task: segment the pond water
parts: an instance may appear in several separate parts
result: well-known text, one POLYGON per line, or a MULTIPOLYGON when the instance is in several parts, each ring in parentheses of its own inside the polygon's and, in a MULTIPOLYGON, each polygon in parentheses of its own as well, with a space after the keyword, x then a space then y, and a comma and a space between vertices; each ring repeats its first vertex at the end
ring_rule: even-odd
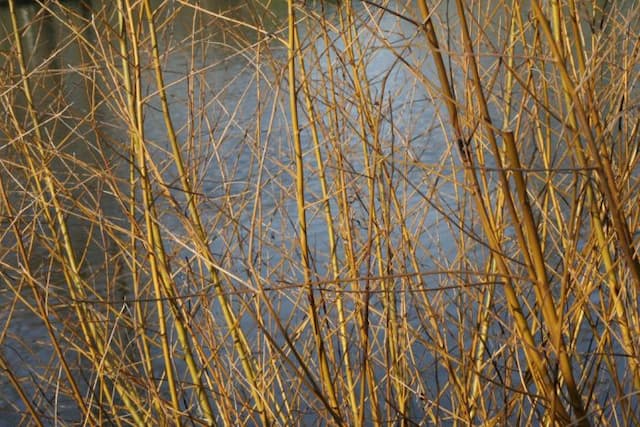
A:
MULTIPOLYGON (((198 183, 206 225, 212 230, 211 250, 240 282, 247 280, 248 262, 253 258, 267 285, 302 281, 296 237, 294 165, 287 99, 285 33, 279 32, 272 38, 257 38, 255 30, 231 23, 232 18, 260 24, 266 33, 279 29, 287 14, 280 2, 264 9, 255 4, 213 0, 198 2, 199 9, 177 6, 164 11, 162 17, 175 12, 168 27, 161 29, 161 50, 173 123, 198 183), (245 242, 254 233, 261 236, 248 250, 245 242)), ((118 248, 111 236, 101 235, 80 207, 98 212, 113 226, 120 224, 126 212, 114 192, 124 189, 129 170, 126 153, 129 136, 121 111, 124 101, 121 82, 105 64, 112 40, 102 35, 114 30, 115 16, 99 2, 65 2, 65 11, 52 5, 46 10, 34 4, 21 4, 16 8, 20 27, 31 23, 21 35, 35 97, 35 105, 48 138, 64 155, 51 163, 52 172, 68 191, 62 198, 68 212, 67 222, 75 249, 83 248, 80 258, 83 273, 107 300, 127 300, 133 294, 125 276, 119 277, 118 248), (71 28, 82 28, 82 43, 71 28)), ((438 224, 438 214, 427 213, 421 183, 425 178, 423 169, 417 167, 418 162, 436 164, 446 151, 430 98, 399 57, 428 72, 425 48, 409 44, 418 32, 414 25, 388 14, 376 16, 376 27, 366 28, 368 12, 362 9, 362 39, 367 58, 370 96, 381 104, 385 118, 379 128, 382 151, 398 169, 391 172, 404 188, 397 192, 414 226, 427 227, 416 242, 425 251, 436 250, 444 265, 454 249, 440 241, 449 230, 446 223, 438 224), (381 29, 388 36, 384 42, 366 32, 381 29)), ((15 301, 15 291, 6 289, 0 293, 1 307, 0 324, 6 325, 1 354, 17 377, 34 379, 25 382, 27 390, 36 394, 37 375, 54 368, 47 365, 55 359, 46 328, 27 306, 15 301)), ((167 134, 150 67, 141 74, 146 101, 144 124, 146 146, 178 203, 184 203, 175 167, 169 159, 167 134)), ((13 173, 11 158, 18 159, 8 118, 0 134, 5 185, 16 210, 27 212, 37 228, 43 219, 23 188, 29 184, 13 173)), ((329 47, 301 25, 301 42, 314 44, 307 59, 316 88, 326 88, 327 61, 331 61, 336 72, 348 72, 337 53, 346 51, 344 44, 334 33, 329 47)), ((364 162, 359 134, 347 128, 358 125, 358 108, 344 93, 343 117, 343 155, 354 190, 363 185, 364 162)), ((57 291, 56 302, 65 303, 64 277, 47 249, 36 242, 30 253, 31 268, 45 286, 57 291)), ((326 271, 329 265, 326 224, 315 207, 309 217, 310 246, 315 270, 326 271)), ((24 406, 14 406, 20 399, 5 378, 1 377, 0 425, 16 425, 24 406)), ((159 197, 157 203, 167 236, 178 236, 184 231, 179 218, 172 214, 169 199, 159 197)), ((308 154, 309 174, 306 182, 308 203, 312 205, 322 201, 321 188, 312 154, 308 154)), ((278 312, 290 322, 304 321, 305 313, 295 309, 296 291, 276 302, 278 312)), ((18 123, 29 123, 25 100, 16 84, 5 96, 19 116, 18 123)), ((8 7, 1 7, 0 15, 5 53, 14 45, 8 7)), ((366 202, 354 203, 353 220, 363 235, 368 234, 366 202)), ((8 270, 5 280, 17 282, 20 260, 6 250, 1 260, 8 270)), ((0 64, 4 87, 17 76, 16 62, 7 60, 0 64)), ((312 149, 308 118, 302 116, 304 150, 312 149)), ((250 340, 259 338, 249 315, 241 318, 250 340)), ((326 126, 331 108, 319 101, 315 108, 326 126)), ((66 415, 63 397, 57 404, 63 418, 74 419, 73 406, 66 415)), ((189 249, 171 248, 173 258, 190 257, 189 249)), ((5 232, 3 247, 15 247, 14 236, 5 232)), ((189 286, 185 273, 176 270, 177 281, 189 286)), ((445 200, 453 187, 443 182, 441 189, 445 200)), ((65 323, 60 311, 51 321, 57 326, 65 323)), ((19 291, 33 305, 33 297, 28 291, 19 291)), ((309 5, 308 13, 318 13, 317 5, 309 5)), ((442 165, 441 174, 446 175, 450 166, 442 165)), ((397 229, 390 238, 400 239, 397 229)), ((141 58, 148 62, 148 51, 141 58)))

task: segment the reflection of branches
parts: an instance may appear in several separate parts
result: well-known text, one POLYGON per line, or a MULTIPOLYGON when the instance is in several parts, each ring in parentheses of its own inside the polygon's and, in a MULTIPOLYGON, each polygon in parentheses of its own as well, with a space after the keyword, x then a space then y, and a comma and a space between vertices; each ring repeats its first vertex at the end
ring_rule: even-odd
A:
POLYGON ((242 20, 231 17, 225 14, 212 11, 204 8, 197 4, 192 3, 186 0, 177 0, 177 2, 186 7, 191 8, 198 12, 208 16, 214 17, 226 22, 254 31, 255 33, 266 37, 266 39, 275 39, 285 46, 287 45, 286 34, 286 28, 282 28, 274 32, 271 32, 242 20))
POLYGON ((360 0, 364 3, 372 6, 392 15, 393 16, 398 18, 406 22, 413 24, 416 29, 421 28, 423 24, 415 20, 388 7, 387 5, 374 2, 370 0, 360 0))

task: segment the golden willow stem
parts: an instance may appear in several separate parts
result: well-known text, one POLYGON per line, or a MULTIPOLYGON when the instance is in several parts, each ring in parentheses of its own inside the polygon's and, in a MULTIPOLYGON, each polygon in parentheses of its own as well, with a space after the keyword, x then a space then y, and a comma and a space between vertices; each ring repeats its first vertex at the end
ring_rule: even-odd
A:
POLYGON ((31 415, 31 422, 38 427, 43 427, 44 425, 32 403, 32 398, 27 395, 21 385, 20 379, 16 377, 10 369, 2 354, 0 354, 0 372, 3 372, 3 376, 8 379, 26 407, 27 412, 31 415))
MULTIPOLYGON (((570 124, 576 131, 576 148, 575 152, 579 165, 589 171, 589 163, 582 146, 581 135, 586 139, 587 149, 599 175, 595 180, 606 202, 607 216, 611 218, 618 244, 634 282, 636 289, 640 289, 640 263, 636 255, 628 226, 618 198, 618 190, 610 161, 605 147, 601 148, 606 152, 601 154, 592 131, 592 122, 587 115, 574 83, 570 77, 565 64, 562 40, 556 38, 558 31, 550 26, 537 0, 532 2, 536 18, 551 48, 562 81, 570 124)), ((621 327, 624 348, 629 353, 634 381, 634 387, 640 391, 640 364, 624 306, 620 299, 621 289, 623 287, 615 273, 613 258, 609 250, 609 240, 606 235, 600 217, 601 213, 592 185, 588 182, 586 188, 587 202, 589 206, 593 225, 607 272, 608 283, 612 294, 617 319, 621 327)), ((594 113, 597 138, 602 135, 597 117, 594 113)), ((577 55, 581 58, 585 57, 582 44, 579 42, 577 55)), ((560 25, 554 17, 554 25, 560 25)), ((576 39, 581 34, 575 34, 576 39)))
MULTIPOLYGON (((344 162, 342 135, 337 133, 330 136, 336 158, 337 202, 340 222, 339 228, 343 241, 343 249, 349 278, 357 278, 359 274, 357 264, 351 208, 348 198, 345 160, 344 162)), ((356 407, 353 421, 354 425, 363 425, 365 414, 365 397, 368 384, 370 391, 368 400, 373 414, 373 421, 375 425, 380 417, 378 409, 377 398, 371 365, 369 361, 369 341, 366 310, 367 311, 368 296, 365 295, 366 300, 359 299, 362 294, 358 293, 356 298, 356 318, 360 348, 362 356, 359 362, 360 397, 356 396, 356 407)), ((329 109, 328 116, 331 129, 340 129, 340 122, 337 112, 337 107, 341 101, 336 95, 338 89, 336 85, 337 79, 333 64, 328 60, 327 65, 327 84, 322 86, 328 91, 327 98, 334 107, 329 109)), ((331 46, 332 42, 329 37, 327 26, 322 26, 323 39, 325 46, 331 46)), ((353 386, 353 394, 357 394, 355 388, 358 381, 356 377, 353 386)), ((348 0, 344 7, 348 9, 351 1, 348 0)), ((340 319, 340 322, 346 325, 346 319, 340 319)), ((345 357, 350 357, 349 353, 345 353, 345 357)))
MULTIPOLYGON (((158 253, 157 245, 162 244, 153 237, 159 233, 152 231, 156 225, 156 216, 153 205, 153 196, 149 180, 144 150, 143 106, 141 90, 141 68, 139 56, 136 26, 133 16, 132 7, 128 0, 118 0, 118 6, 120 26, 120 43, 122 58, 122 72, 127 98, 130 119, 132 123, 130 127, 131 148, 140 177, 146 229, 146 240, 148 247, 150 268, 155 296, 159 332, 166 377, 171 398, 173 422, 177 425, 181 425, 179 400, 173 365, 172 354, 167 331, 163 287, 158 269, 158 263, 163 261, 162 252, 158 253), (131 53, 134 62, 130 65, 127 42, 131 38, 131 53), (129 72, 133 68, 133 77, 129 72)), ((150 360, 145 363, 151 367, 150 360)))
MULTIPOLYGON (((243 369, 249 383, 250 390, 262 423, 266 425, 271 425, 269 414, 270 410, 265 400, 264 391, 259 385, 257 375, 257 368, 251 354, 251 349, 222 286, 221 279, 203 227, 194 192, 182 159, 181 150, 176 135, 170 113, 162 71, 151 4, 148 0, 144 0, 144 7, 150 31, 153 64, 160 101, 167 133, 172 150, 173 159, 179 174, 182 190, 186 197, 190 219, 189 225, 192 231, 192 236, 199 252, 204 258, 222 310, 225 320, 233 338, 234 346, 239 355, 243 369)), ((179 338, 187 355, 187 364, 191 375, 198 388, 198 399, 206 417, 212 421, 213 414, 203 386, 199 370, 193 357, 186 328, 178 320, 177 312, 175 312, 179 338)), ((178 308, 172 305, 174 312, 178 308)))
MULTIPOLYGON (((306 107, 310 122, 310 127, 318 170, 318 177, 320 181, 326 222, 332 272, 336 285, 340 285, 340 268, 338 260, 337 247, 334 222, 330 202, 330 196, 327 181, 325 164, 320 146, 320 139, 318 131, 318 116, 313 103, 304 59, 299 40, 297 27, 294 27, 296 51, 300 52, 298 58, 300 65, 300 76, 306 107)), ((340 352, 343 356, 344 360, 343 364, 346 376, 347 394, 348 401, 351 409, 353 420, 357 420, 359 412, 355 391, 351 358, 348 339, 347 321, 345 315, 342 292, 338 292, 336 296, 336 308, 338 315, 339 338, 341 347, 340 352)), ((331 63, 326 65, 331 68, 331 63)))
MULTIPOLYGON (((373 185, 377 179, 379 204, 381 211, 380 216, 375 213, 377 210, 374 203, 375 187, 371 185, 371 209, 374 234, 375 248, 379 274, 383 278, 381 282, 384 295, 386 321, 388 326, 385 330, 385 342, 388 360, 386 362, 392 388, 388 387, 386 400, 390 403, 388 413, 395 412, 406 422, 408 408, 407 379, 401 361, 402 356, 399 351, 401 344, 399 329, 395 280, 387 277, 392 274, 392 258, 389 240, 391 231, 391 203, 388 193, 391 186, 386 186, 383 179, 385 172, 381 166, 382 160, 380 156, 381 151, 378 126, 372 120, 370 124, 373 138, 373 167, 370 172, 369 181, 373 185), (383 238, 386 238, 386 244, 383 248, 383 238), (382 250, 387 248, 387 254, 382 250)), ((362 100, 364 105, 370 97, 362 100)))
MULTIPOLYGON (((63 370, 71 387, 73 398, 80 408, 83 418, 90 414, 87 409, 76 383, 71 373, 68 365, 60 348, 51 324, 46 316, 46 308, 38 291, 38 285, 33 279, 29 265, 29 258, 25 250, 22 238, 22 234, 18 225, 17 221, 12 221, 12 227, 16 240, 23 267, 26 271, 25 276, 32 290, 39 312, 47 328, 50 338, 53 342, 56 355, 62 365, 63 370)), ((13 373, 1 352, 0 354, 0 371, 9 381, 27 409, 27 412, 31 415, 33 423, 40 427, 44 426, 35 408, 32 403, 32 399, 25 392, 20 381, 13 373)), ((3 174, 0 172, 0 197, 5 207, 7 218, 14 218, 14 214, 5 190, 3 174)))
MULTIPOLYGON (((470 64, 476 94, 490 144, 499 174, 500 181, 505 191, 507 206, 514 222, 514 226, 527 265, 532 266, 534 270, 536 296, 543 313, 545 324, 549 330, 557 352, 560 364, 560 369, 565 380, 572 404, 580 425, 588 425, 585 409, 574 376, 570 359, 568 355, 562 334, 562 329, 556 309, 546 271, 544 256, 531 209, 524 190, 520 201, 523 212, 522 226, 509 189, 509 184, 502 163, 500 151, 498 147, 480 77, 468 29, 464 7, 462 0, 456 0, 462 30, 466 56, 470 64), (521 227, 524 227, 525 236, 522 235, 521 227)), ((509 142, 507 137, 504 141, 509 149, 509 142)), ((516 145, 511 141, 513 151, 516 145)))
POLYGON ((424 20, 423 28, 435 63, 441 86, 442 96, 447 107, 460 153, 464 163, 466 176, 471 182, 472 194, 475 200, 482 226, 487 236, 489 247, 494 254, 499 272, 505 281, 504 286, 505 296, 518 331, 523 341, 523 349, 535 381, 538 387, 544 396, 551 397, 556 412, 552 416, 557 416, 564 422, 569 422, 570 417, 565 408, 560 402, 554 385, 549 376, 548 366, 539 352, 526 318, 522 310, 510 271, 503 256, 496 234, 494 221, 483 201, 477 177, 474 170, 470 143, 464 139, 462 129, 459 122, 457 108, 451 86, 437 38, 430 11, 425 0, 417 0, 424 20))
MULTIPOLYGON (((22 261, 22 265, 25 270, 23 274, 29 282, 31 286, 39 313, 47 329, 54 349, 71 388, 71 393, 80 410, 84 418, 92 421, 96 421, 91 412, 89 411, 75 379, 68 364, 49 318, 48 312, 49 308, 45 303, 45 299, 39 289, 39 285, 34 279, 29 262, 29 256, 23 242, 23 234, 16 221, 12 221, 12 227, 16 240, 16 244, 18 248, 18 253, 22 261)), ((14 218, 14 212, 5 189, 3 175, 0 173, 0 195, 6 210, 7 217, 14 218)), ((33 171, 33 165, 28 153, 24 150, 24 155, 30 165, 30 170, 33 171)), ((18 126, 18 121, 12 111, 9 111, 12 121, 18 126)), ((47 220, 51 221, 47 211, 43 209, 46 213, 47 220)))
MULTIPOLYGON (((58 229, 63 241, 59 241, 54 232, 55 247, 62 257, 62 267, 71 297, 75 302, 85 300, 85 290, 87 286, 81 277, 78 264, 65 218, 65 214, 58 198, 51 170, 47 167, 40 169, 36 168, 29 153, 25 153, 25 157, 34 176, 34 181, 45 216, 52 231, 58 229), (39 176, 43 177, 46 190, 49 194, 55 215, 55 219, 50 215, 48 203, 43 199, 45 192, 41 186, 39 176)), ((33 127, 37 152, 41 159, 45 159, 44 141, 34 102, 28 73, 24 58, 24 54, 15 7, 15 0, 9 0, 9 10, 22 83, 22 88, 27 104, 28 113, 33 127)), ((76 303, 74 307, 85 341, 94 360, 103 359, 108 371, 112 372, 114 368, 111 359, 110 349, 105 347, 103 339, 103 331, 98 330, 96 326, 98 322, 90 314, 83 303, 76 303)), ((136 424, 140 426, 144 424, 135 404, 129 395, 131 391, 126 389, 120 382, 115 381, 115 387, 136 424)), ((100 385, 109 403, 113 406, 112 391, 100 372, 100 385)), ((89 408, 85 408, 81 405, 87 419, 92 419, 89 408)))
MULTIPOLYGON (((594 197, 591 183, 587 183, 587 203, 590 207, 590 213, 592 217, 597 240, 607 274, 607 282, 611 293, 614 312, 621 331, 623 348, 630 356, 630 362, 636 389, 640 389, 640 362, 636 356, 637 352, 624 303, 621 298, 623 285, 619 281, 610 251, 610 245, 604 233, 604 229, 600 217, 600 212, 594 197)), ((594 100, 597 96, 595 92, 595 73, 588 73, 586 63, 586 55, 580 19, 575 0, 568 0, 569 17, 573 30, 573 37, 569 40, 569 33, 563 38, 556 38, 556 42, 560 45, 575 46, 579 73, 580 76, 585 76, 586 81, 584 85, 587 99, 586 103, 589 108, 589 119, 593 126, 598 140, 603 137, 604 131, 594 104, 594 100)), ((611 359, 610 355, 605 355, 611 374, 617 376, 615 365, 611 359)), ((575 115, 572 111, 569 115, 569 122, 575 127, 575 115)), ((580 164, 586 165, 586 160, 581 156, 582 150, 578 150, 580 164)), ((571 104, 570 99, 566 96, 567 92, 565 91, 567 105, 571 104)), ((609 334, 610 329, 606 328, 604 336, 609 334)))
MULTIPOLYGON (((74 300, 80 300, 84 294, 79 277, 78 269, 63 211, 58 200, 50 170, 46 168, 42 171, 36 167, 30 154, 25 151, 25 157, 31 170, 41 172, 37 176, 42 176, 54 209, 55 219, 51 216, 47 204, 43 202, 43 211, 52 230, 56 230, 56 222, 62 236, 62 243, 56 238, 56 245, 67 262, 63 262, 63 267, 68 280, 70 294, 74 300)), ((26 100, 27 108, 35 137, 35 146, 41 158, 45 159, 44 150, 42 146, 43 137, 33 99, 28 72, 25 64, 21 38, 16 16, 14 0, 9 0, 9 8, 14 38, 22 83, 22 90, 26 100)), ((82 305, 75 305, 86 338, 95 338, 97 335, 92 322, 86 322, 88 314, 82 305)), ((42 187, 39 179, 33 179, 39 196, 44 197, 45 191, 42 187)))
MULTIPOLYGON (((139 57, 137 49, 137 37, 135 33, 127 36, 126 15, 124 8, 123 0, 117 0, 118 18, 119 47, 122 60, 121 68, 127 102, 127 107, 132 125, 129 130, 131 141, 129 149, 129 189, 130 241, 131 275, 133 283, 135 317, 134 326, 142 348, 143 366, 147 379, 154 379, 154 371, 148 336, 145 331, 145 316, 143 310, 143 296, 140 289, 140 273, 138 268, 137 251, 137 225, 135 221, 137 209, 137 200, 136 196, 137 186, 136 181, 137 168, 136 145, 135 140, 141 128, 138 118, 142 111, 137 111, 136 106, 140 104, 135 99, 140 99, 139 84, 135 84, 135 90, 132 86, 132 79, 130 73, 129 53, 127 41, 131 38, 133 42, 132 54, 133 58, 133 70, 139 70, 139 57)), ((160 400, 156 398, 153 403, 158 414, 164 414, 160 405, 160 400)), ((155 384, 152 380, 150 388, 156 390, 155 384)), ((178 408, 172 398, 175 414, 178 408)))
MULTIPOLYGON (((157 88, 161 103, 164 121, 167 129, 167 133, 172 149, 174 161, 176 165, 184 193, 188 200, 188 205, 191 218, 195 223, 196 229, 202 241, 204 236, 194 197, 183 162, 180 149, 170 115, 165 86, 163 79, 156 31, 153 14, 149 0, 144 0, 143 5, 149 28, 150 41, 152 46, 152 57, 156 80, 157 88)), ((201 371, 195 359, 194 354, 187 329, 184 324, 187 319, 179 314, 176 302, 170 300, 170 306, 174 315, 174 325, 176 329, 178 338, 183 349, 185 361, 192 380, 195 386, 197 396, 200 407, 207 422, 211 424, 214 422, 213 413, 202 379, 201 371)), ((167 289, 168 296, 175 297, 175 293, 167 289)))
MULTIPOLYGON (((375 189, 373 181, 374 177, 369 152, 367 135, 369 134, 371 119, 368 102, 361 80, 362 73, 360 57, 355 51, 356 47, 360 47, 358 38, 355 33, 356 29, 353 13, 352 0, 346 0, 342 9, 346 12, 346 18, 341 11, 339 15, 342 32, 346 40, 346 51, 349 62, 353 70, 353 77, 354 89, 358 107, 358 124, 360 128, 360 137, 362 144, 363 161, 369 197, 369 233, 372 229, 371 223, 375 222, 376 210, 371 208, 374 203, 375 189)), ((360 332, 363 342, 363 366, 366 375, 361 388, 361 406, 364 406, 366 384, 369 386, 369 397, 372 416, 372 423, 377 426, 382 424, 382 417, 376 389, 376 381, 372 366, 368 359, 369 337, 368 313, 370 295, 366 294, 364 307, 366 315, 361 315, 360 332)), ((376 232, 375 246, 379 248, 379 240, 376 232)), ((365 285, 368 292, 371 285, 368 280, 365 285)), ((344 220, 351 221, 351 215, 344 220)), ((357 269, 354 274, 359 275, 357 269)), ((367 266, 367 271, 371 267, 367 266)), ((359 48, 358 53, 362 52, 359 48)))
POLYGON ((296 171, 296 195, 300 246, 304 279, 308 287, 309 310, 308 315, 311 321, 318 357, 322 387, 327 394, 329 406, 328 410, 338 423, 342 422, 340 411, 327 359, 324 340, 319 322, 313 288, 311 284, 312 280, 309 251, 307 238, 308 234, 307 229, 305 198, 305 186, 304 167, 298 113, 296 79, 296 27, 295 8, 292 0, 287 0, 288 29, 288 56, 289 104, 291 119, 291 125, 295 155, 296 171))
MULTIPOLYGON (((495 291, 495 286, 492 286, 484 291, 481 305, 481 309, 478 315, 478 333, 474 335, 474 339, 472 345, 473 363, 474 367, 470 383, 470 403, 471 401, 470 419, 473 419, 478 410, 476 403, 481 395, 481 375, 491 316, 491 308, 493 304, 495 291)), ((513 70, 514 60, 514 48, 517 37, 518 19, 520 11, 518 0, 512 0, 511 5, 511 18, 509 24, 508 52, 506 52, 508 68, 513 70)), ((507 73, 504 93, 505 99, 505 109, 503 117, 503 128, 509 126, 512 108, 514 80, 512 73, 507 73)), ((487 273, 491 273, 495 267, 494 255, 492 253, 490 259, 487 265, 487 273)), ((503 208, 499 207, 496 209, 499 213, 503 208)), ((503 196, 500 200, 504 200, 503 196)))
MULTIPOLYGON (((575 85, 568 73, 564 60, 561 47, 554 38, 553 31, 538 1, 534 0, 532 4, 536 18, 543 31, 552 52, 558 70, 560 74, 568 102, 568 109, 577 116, 576 126, 577 133, 585 138, 591 161, 595 163, 599 176, 597 180, 597 184, 607 203, 608 213, 612 221, 616 235, 620 242, 618 246, 623 254, 632 277, 636 288, 640 290, 640 263, 633 251, 633 244, 630 233, 624 214, 621 209, 617 194, 616 180, 607 153, 601 153, 591 130, 591 125, 575 85)), ((579 146, 577 151, 582 151, 581 142, 578 140, 579 146)))
POLYGON ((358 108, 358 119, 360 127, 360 139, 363 158, 369 205, 367 209, 369 213, 367 229, 369 233, 368 240, 374 242, 375 259, 384 297, 382 300, 385 308, 384 314, 388 328, 385 328, 386 366, 388 377, 386 393, 387 413, 394 411, 404 418, 407 411, 406 379, 403 375, 398 349, 400 345, 396 296, 393 280, 387 278, 391 273, 391 259, 384 251, 383 238, 389 236, 390 228, 390 204, 382 177, 384 173, 381 169, 380 147, 379 109, 376 113, 372 107, 370 86, 366 71, 362 64, 363 52, 358 35, 351 2, 346 5, 347 16, 346 23, 347 51, 353 70, 353 79, 358 108), (376 190, 378 203, 376 205, 376 190))

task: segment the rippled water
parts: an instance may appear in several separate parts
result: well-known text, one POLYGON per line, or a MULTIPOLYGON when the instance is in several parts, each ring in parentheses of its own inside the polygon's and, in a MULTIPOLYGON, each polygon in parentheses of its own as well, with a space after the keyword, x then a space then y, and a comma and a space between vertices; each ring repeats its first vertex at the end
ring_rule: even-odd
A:
MULTIPOLYGON (((256 34, 240 25, 222 29, 205 13, 196 21, 193 14, 185 10, 171 18, 170 28, 163 30, 162 44, 165 75, 171 107, 171 115, 182 143, 196 144, 191 152, 207 161, 197 166, 201 172, 200 189, 207 200, 202 211, 214 218, 223 197, 238 201, 239 208, 253 202, 262 212, 261 232, 270 236, 273 250, 263 249, 260 266, 266 276, 300 278, 300 271, 283 258, 296 231, 292 151, 290 145, 284 74, 287 53, 278 41, 262 41, 262 47, 245 43, 256 34)), ((98 210, 116 224, 123 210, 101 181, 88 174, 108 167, 113 174, 125 180, 129 170, 121 149, 129 138, 113 104, 118 90, 103 69, 86 67, 89 53, 75 45, 66 24, 32 3, 18 6, 19 24, 35 21, 22 35, 29 69, 39 70, 33 77, 36 108, 53 124, 45 129, 64 141, 63 152, 84 164, 81 168, 72 161, 60 161, 52 166, 57 177, 67 183, 73 197, 98 210), (54 115, 62 110, 63 119, 54 115)), ((366 70, 374 83, 370 89, 393 113, 394 121, 381 129, 388 156, 436 163, 445 148, 433 116, 433 107, 417 80, 388 48, 371 36, 368 48, 372 53, 366 70), (402 149, 401 155, 393 152, 393 143, 402 149)), ((12 310, 0 310, 0 326, 12 318, 0 350, 17 376, 25 378, 39 373, 34 367, 45 366, 53 355, 43 323, 19 302, 12 310)), ((88 248, 82 255, 82 269, 98 287, 116 273, 109 261, 111 251, 108 235, 101 245, 87 221, 71 214, 67 219, 75 248, 88 248)), ((149 97, 144 123, 148 148, 161 166, 167 182, 177 182, 176 172, 171 162, 162 163, 169 149, 158 99, 153 95, 153 74, 148 70, 142 75, 150 84, 145 90, 149 97)), ((242 19, 263 21, 266 31, 283 17, 282 2, 276 2, 269 11, 237 6, 236 1, 199 1, 202 8, 242 19)), ((397 44, 396 50, 421 63, 427 53, 417 46, 402 46, 417 28, 388 14, 378 24, 389 33, 388 41, 397 44)), ((309 219, 313 262, 320 268, 328 263, 326 230, 322 220, 309 219)), ((31 264, 47 285, 57 288, 63 279, 45 250, 35 250, 31 264)), ((20 419, 11 405, 20 399, 2 376, 0 404, 1 425, 13 425, 20 419)), ((407 210, 424 199, 418 188, 424 172, 409 167, 399 171, 416 188, 406 187, 407 210)), ((343 142, 354 146, 347 161, 354 172, 364 168, 357 136, 343 142)), ((211 242, 215 254, 222 257, 241 256, 239 247, 229 253, 229 243, 222 237, 211 242)), ((89 23, 93 20, 92 9, 86 3, 69 1, 64 4, 89 23)), ((419 239, 428 249, 441 229, 434 216, 427 216, 425 224, 436 224, 419 239)), ((25 183, 12 182, 9 192, 15 199, 17 209, 32 210, 19 187, 25 183)), ((105 23, 94 21, 82 34, 99 48, 101 30, 105 23)), ((0 155, 7 159, 17 154, 11 150, 11 136, 0 134, 0 155)), ((310 204, 320 199, 319 181, 311 177, 307 182, 310 204)), ((242 209, 236 220, 239 228, 249 228, 253 209, 242 209)), ((126 300, 131 290, 126 285, 110 290, 112 300, 126 300)), ((0 8, 3 38, 11 33, 7 8, 0 8)), ((180 222, 170 214, 163 216, 165 230, 180 230, 180 222)), ((12 306, 14 290, 0 291, 0 307, 12 306)), ((246 265, 231 263, 232 274, 245 278, 246 265)), ((355 210, 356 222, 366 233, 365 214, 355 210)), ((314 64, 311 79, 326 71, 326 64, 314 64)), ((6 253, 0 255, 5 265, 15 265, 14 256, 6 253)), ((7 80, 17 71, 0 64, 7 80)), ((24 99, 16 95, 17 111, 24 111, 24 99)), ((285 300, 278 307, 285 314, 292 308, 285 300)), ((447 245, 438 241, 438 248, 446 258, 447 245)), ((64 417, 65 401, 56 403, 64 417)), ((323 41, 317 41, 316 49, 323 51, 323 41)), ((74 23, 80 18, 62 14, 74 23)), ((303 130, 304 139, 310 141, 308 130, 303 130)), ((418 211, 414 220, 425 222, 418 211)), ((176 190, 173 194, 179 201, 183 196, 176 190)), ((5 37, 4 44, 8 50, 10 43, 5 37)), ((33 211, 33 221, 41 221, 33 211)), ((250 319, 245 327, 251 332, 250 319)))

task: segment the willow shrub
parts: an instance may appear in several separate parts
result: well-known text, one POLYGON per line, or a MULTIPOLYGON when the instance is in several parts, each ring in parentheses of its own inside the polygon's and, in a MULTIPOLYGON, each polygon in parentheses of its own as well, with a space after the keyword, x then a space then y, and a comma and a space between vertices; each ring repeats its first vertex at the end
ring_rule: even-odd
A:
POLYGON ((640 269, 638 192, 640 5, 635 1, 451 1, 230 2, 201 0, 35 1, 29 4, 11 0, 2 5, 0 159, 1 269, 0 358, 3 418, 10 424, 218 425, 261 424, 638 425, 640 362, 638 351, 640 269))

